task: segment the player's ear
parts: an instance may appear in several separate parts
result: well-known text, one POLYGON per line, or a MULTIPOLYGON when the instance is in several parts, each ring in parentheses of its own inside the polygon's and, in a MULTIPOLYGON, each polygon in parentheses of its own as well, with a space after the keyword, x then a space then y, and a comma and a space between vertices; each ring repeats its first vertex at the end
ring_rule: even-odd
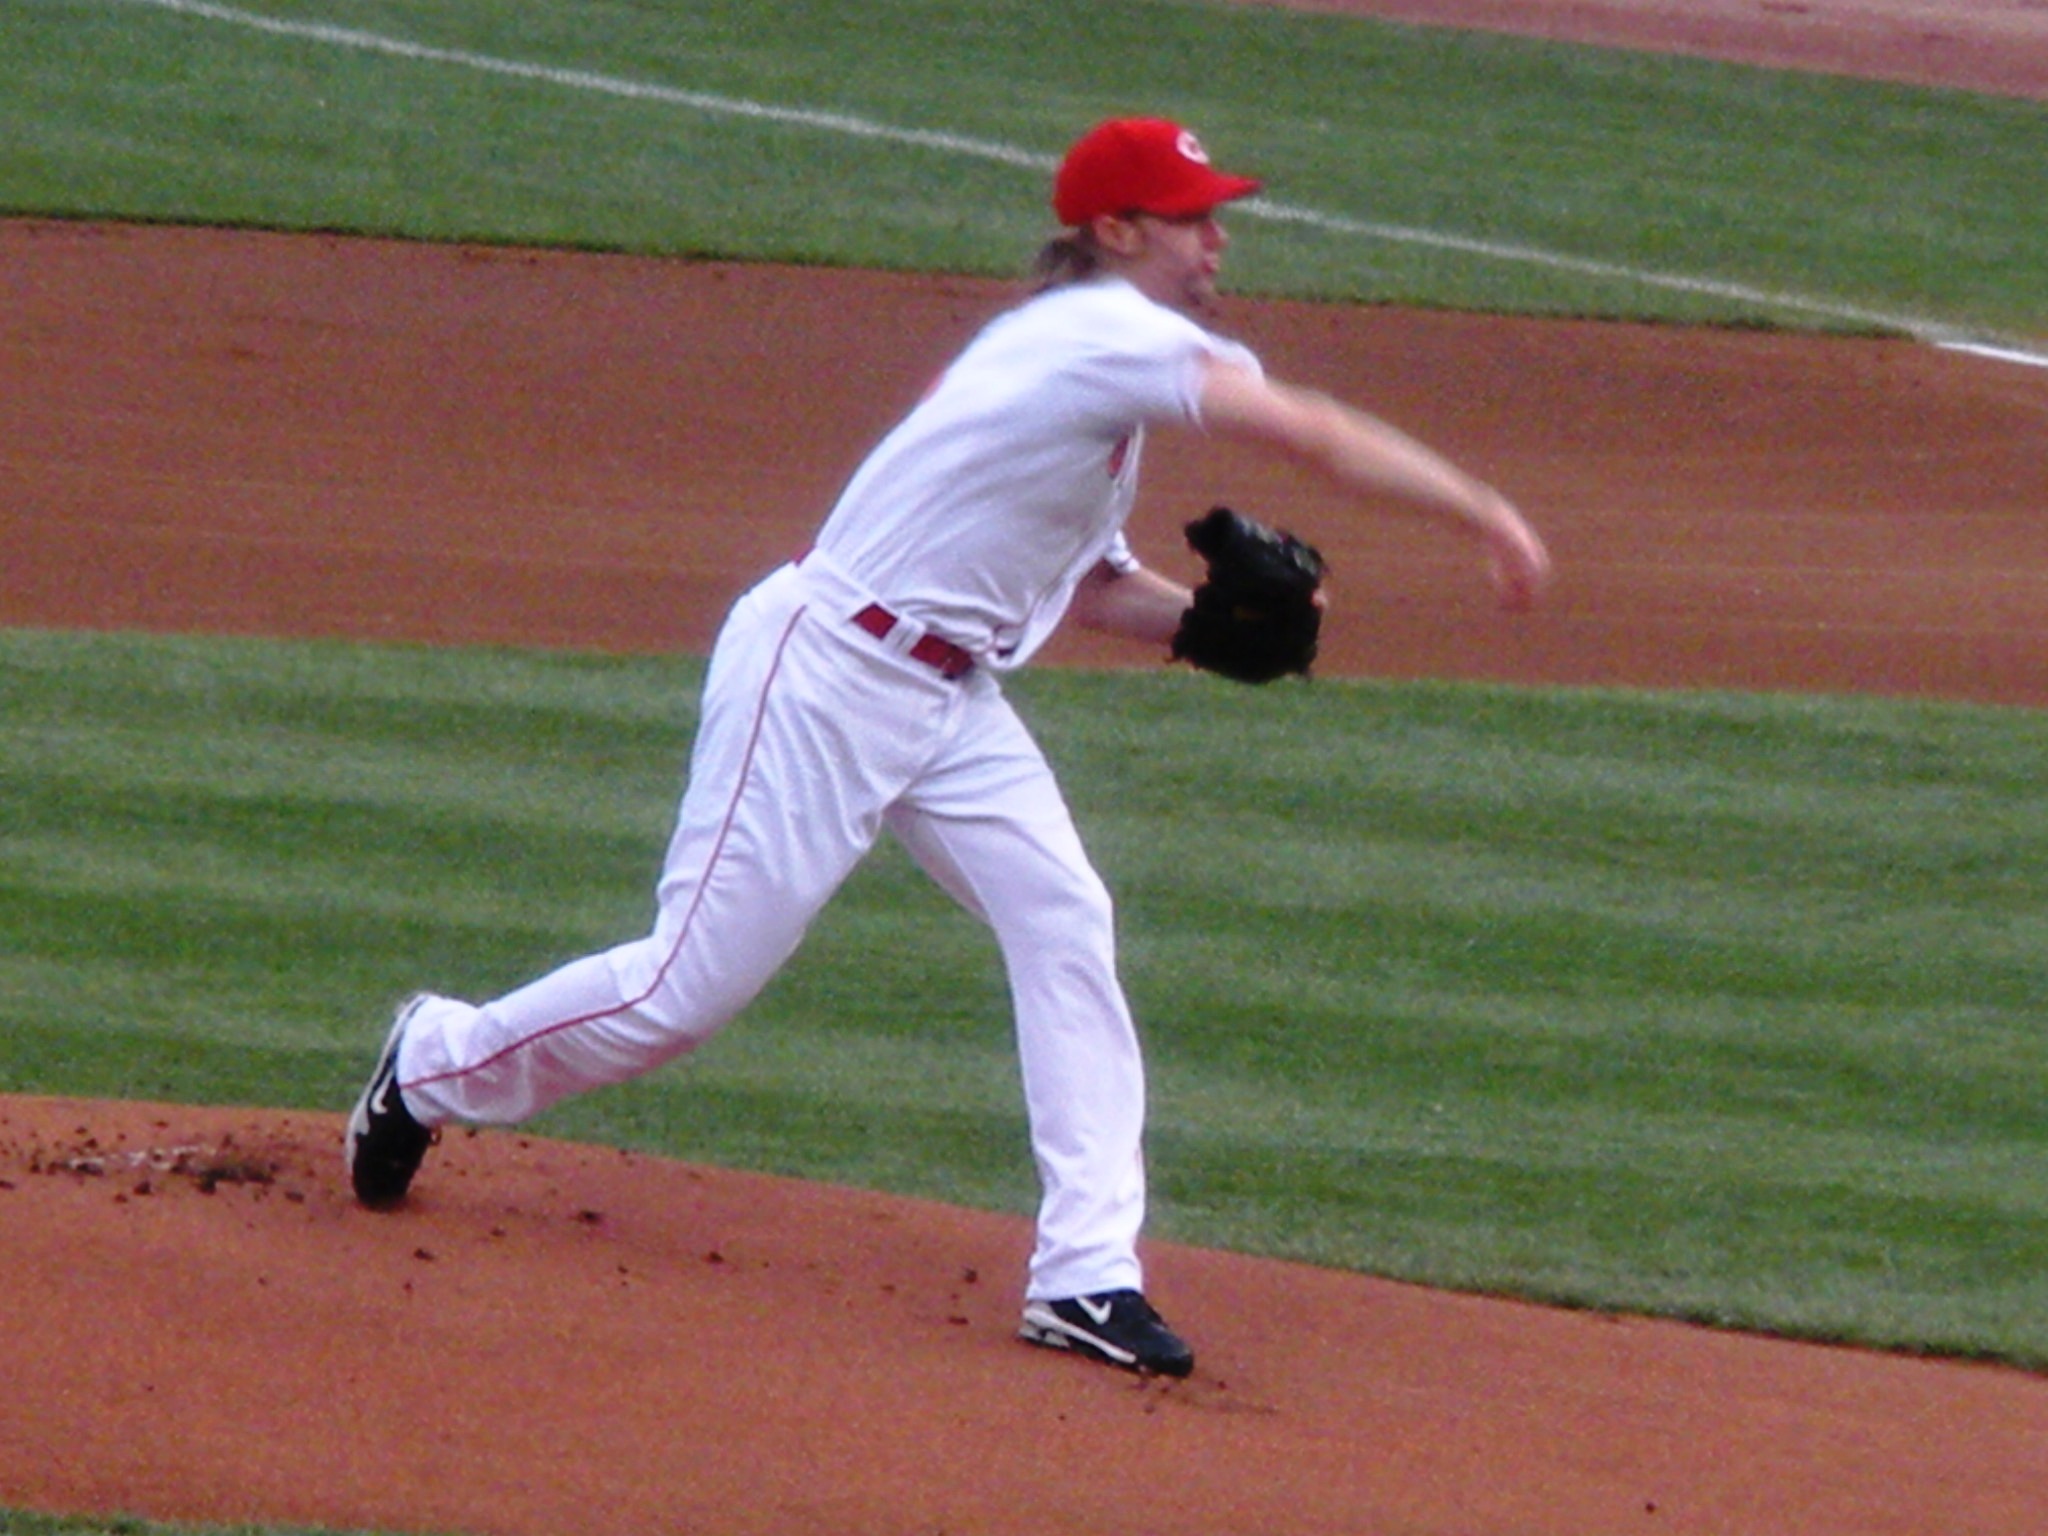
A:
POLYGON ((1098 247, 1108 254, 1127 259, 1141 253, 1144 243, 1144 231, 1137 214, 1099 215, 1090 222, 1090 230, 1098 247))

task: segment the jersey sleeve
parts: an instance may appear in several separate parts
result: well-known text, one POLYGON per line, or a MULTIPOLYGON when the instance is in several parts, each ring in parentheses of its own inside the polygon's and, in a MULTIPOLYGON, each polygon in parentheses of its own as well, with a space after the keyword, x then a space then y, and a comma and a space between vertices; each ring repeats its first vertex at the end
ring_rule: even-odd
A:
POLYGON ((1244 369, 1259 379, 1265 378, 1263 366, 1255 354, 1240 344, 1212 336, 1208 339, 1214 344, 1200 353, 1190 363, 1186 423, 1196 427, 1204 427, 1200 406, 1200 393, 1204 362, 1210 359, 1244 369))
POLYGON ((1108 415, 1140 422, 1185 426, 1200 426, 1200 391, 1205 362, 1213 357, 1264 374, 1257 357, 1245 346, 1214 334, 1187 318, 1132 293, 1115 326, 1106 327, 1098 338, 1098 348, 1082 371, 1100 390, 1100 402, 1108 415))

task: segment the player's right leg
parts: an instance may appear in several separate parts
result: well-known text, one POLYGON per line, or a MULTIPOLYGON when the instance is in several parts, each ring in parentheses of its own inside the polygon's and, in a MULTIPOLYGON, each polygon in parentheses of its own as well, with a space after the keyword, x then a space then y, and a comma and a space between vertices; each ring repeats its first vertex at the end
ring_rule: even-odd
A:
POLYGON ((772 577, 737 606, 713 656, 690 774, 662 872, 655 929, 642 939, 577 960, 483 1006, 432 995, 416 1005, 391 1044, 394 1094, 419 1125, 519 1122, 571 1094, 634 1077, 696 1046, 723 1026, 783 965, 819 908, 873 843, 885 810, 921 761, 920 738, 950 706, 952 685, 875 649, 869 637, 820 615, 793 571, 772 577))

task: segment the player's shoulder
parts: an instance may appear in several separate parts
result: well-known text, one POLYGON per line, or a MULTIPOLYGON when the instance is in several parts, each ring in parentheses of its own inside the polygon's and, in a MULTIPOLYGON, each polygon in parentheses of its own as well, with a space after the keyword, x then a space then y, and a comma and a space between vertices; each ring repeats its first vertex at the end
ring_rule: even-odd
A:
POLYGON ((1152 299, 1122 278, 1101 277, 1056 286, 1035 296, 1014 312, 1022 324, 1062 331, 1106 349, 1186 345, 1211 335, 1194 319, 1152 299))
POLYGON ((1100 275, 1057 286, 1039 295, 1053 306, 1091 315, 1115 317, 1133 324, 1156 324, 1176 327, 1195 324, 1191 319, 1147 296, 1128 280, 1118 276, 1100 275))

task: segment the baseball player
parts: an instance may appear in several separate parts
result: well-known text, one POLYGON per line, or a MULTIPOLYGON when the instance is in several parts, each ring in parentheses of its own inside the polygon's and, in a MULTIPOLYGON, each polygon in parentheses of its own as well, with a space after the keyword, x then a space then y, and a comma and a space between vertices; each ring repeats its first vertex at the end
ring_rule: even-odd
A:
MULTIPOLYGON (((1140 1372, 1186 1376, 1194 1356, 1147 1301, 1137 1246, 1147 1195, 1140 1148, 1146 1091, 1139 1042, 1116 971, 1111 900, 1084 851, 1051 769, 1002 691, 1000 675, 1025 663, 1064 617, 1231 671, 1192 627, 1198 607, 1227 626, 1258 619, 1240 599, 1217 602, 1139 563, 1121 531, 1133 504, 1148 426, 1175 423, 1277 451, 1316 469, 1371 508, 1427 512, 1474 537, 1508 606, 1526 606, 1545 582, 1549 560, 1537 536, 1504 497, 1382 422, 1321 394, 1270 380, 1250 351, 1203 326, 1227 243, 1217 210, 1260 184, 1216 170, 1191 132, 1163 119, 1112 119, 1079 138, 1056 171, 1052 203, 1065 232, 1041 253, 1039 291, 986 326, 855 472, 807 551, 738 599, 711 653, 689 776, 659 879, 653 931, 480 1005, 423 993, 401 1007, 347 1128, 344 1153, 357 1199, 375 1209, 399 1204, 443 1124, 520 1122, 567 1096, 632 1078, 700 1045, 740 1011, 794 951, 814 915, 886 830, 945 891, 994 930, 1009 978, 1030 1134, 1042 1190, 1020 1336, 1140 1372)), ((1305 598, 1284 632, 1305 639, 1282 670, 1306 671, 1321 601, 1313 552, 1296 545, 1305 598)))

